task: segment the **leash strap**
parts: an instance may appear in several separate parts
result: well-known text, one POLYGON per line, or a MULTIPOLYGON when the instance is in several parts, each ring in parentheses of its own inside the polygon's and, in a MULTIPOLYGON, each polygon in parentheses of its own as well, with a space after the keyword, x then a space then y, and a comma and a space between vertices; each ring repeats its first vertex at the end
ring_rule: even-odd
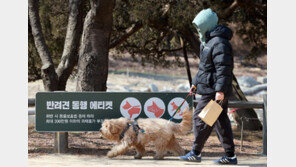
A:
POLYGON ((178 107, 172 116, 169 120, 169 121, 173 121, 172 120, 176 114, 180 109, 185 102, 187 98, 191 95, 195 95, 196 94, 192 92, 192 90, 193 88, 196 89, 196 87, 192 87, 190 90, 190 91, 179 107, 178 107))
POLYGON ((131 126, 132 126, 134 131, 135 131, 136 135, 138 135, 140 130, 141 133, 145 133, 145 131, 139 127, 138 123, 135 119, 135 121, 129 124, 128 122, 127 125, 120 135, 120 141, 124 136, 124 135, 129 128, 131 126))
POLYGON ((121 140, 124 136, 124 135, 128 129, 129 129, 130 125, 128 122, 127 125, 120 135, 119 139, 121 140))
POLYGON ((143 129, 139 127, 137 120, 136 120, 132 123, 130 124, 134 127, 133 128, 137 135, 138 135, 139 131, 142 133, 146 133, 143 129))
POLYGON ((224 98, 223 100, 215 100, 221 107, 223 103, 224 98))
POLYGON ((173 115, 170 119, 170 121, 171 121, 180 109, 185 102, 187 98, 188 98, 191 93, 189 93, 186 97, 181 104, 176 110, 173 115))

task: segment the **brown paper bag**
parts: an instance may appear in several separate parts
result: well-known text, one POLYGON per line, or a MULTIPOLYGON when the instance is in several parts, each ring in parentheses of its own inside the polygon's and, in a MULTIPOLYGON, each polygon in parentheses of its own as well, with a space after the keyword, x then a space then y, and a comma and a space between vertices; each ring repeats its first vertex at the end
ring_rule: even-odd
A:
POLYGON ((207 124, 210 126, 212 126, 218 118, 222 111, 223 110, 221 106, 216 102, 212 100, 203 108, 203 109, 198 116, 207 124))

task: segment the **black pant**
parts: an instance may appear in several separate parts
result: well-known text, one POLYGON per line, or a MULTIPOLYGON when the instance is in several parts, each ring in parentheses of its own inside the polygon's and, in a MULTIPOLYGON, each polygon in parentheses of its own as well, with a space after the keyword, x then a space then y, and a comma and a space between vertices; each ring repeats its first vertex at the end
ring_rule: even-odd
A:
POLYGON ((211 133, 214 127, 220 142, 226 153, 227 154, 225 155, 230 157, 234 156, 234 150, 233 135, 230 121, 227 114, 228 103, 228 99, 226 97, 223 101, 223 102, 222 106, 223 110, 217 120, 212 127, 203 122, 198 115, 211 99, 215 100, 215 94, 210 94, 212 95, 202 95, 201 100, 199 101, 193 116, 193 121, 194 123, 193 128, 195 139, 193 145, 193 150, 197 153, 199 154, 204 146, 205 143, 211 133))

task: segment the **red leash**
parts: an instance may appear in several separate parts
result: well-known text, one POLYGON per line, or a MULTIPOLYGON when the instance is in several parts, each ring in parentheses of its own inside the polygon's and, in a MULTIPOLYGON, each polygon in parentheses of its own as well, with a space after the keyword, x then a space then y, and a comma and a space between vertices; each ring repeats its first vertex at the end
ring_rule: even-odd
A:
POLYGON ((196 88, 194 85, 190 90, 190 91, 179 107, 177 108, 173 115, 169 120, 170 121, 171 121, 180 109, 185 102, 186 100, 189 96, 190 95, 194 95, 194 93, 192 93, 192 89, 194 88, 195 90, 196 88))
POLYGON ((240 108, 234 108, 234 109, 228 112, 230 114, 234 112, 240 108))

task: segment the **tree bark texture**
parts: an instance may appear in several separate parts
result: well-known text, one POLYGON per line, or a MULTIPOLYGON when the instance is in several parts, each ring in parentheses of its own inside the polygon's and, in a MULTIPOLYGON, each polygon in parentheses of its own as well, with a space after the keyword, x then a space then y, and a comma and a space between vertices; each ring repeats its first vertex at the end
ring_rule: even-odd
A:
POLYGON ((41 73, 45 91, 53 91, 57 89, 58 81, 58 79, 50 53, 46 44, 45 41, 42 31, 39 16, 39 1, 37 0, 29 0, 28 3, 29 19, 32 30, 32 34, 34 38, 34 42, 37 50, 42 62, 41 73))
MULTIPOLYGON (((82 31, 82 19, 84 15, 83 11, 83 6, 81 0, 69 0, 69 15, 67 31, 66 36, 62 58, 60 63, 56 71, 49 51, 45 42, 41 27, 39 15, 39 0, 29 0, 28 4, 29 8, 29 18, 33 36, 36 48, 41 59, 43 65, 41 69, 42 73, 42 77, 45 91, 65 90, 66 83, 75 65, 77 64, 78 54, 77 55, 79 44, 80 38, 82 31)), ((54 151, 60 153, 66 153, 68 146, 68 132, 56 132, 55 135, 55 144, 54 151)))
POLYGON ((60 62, 56 71, 58 76, 59 83, 58 84, 58 90, 65 90, 66 83, 69 77, 78 61, 78 50, 80 42, 80 38, 82 33, 83 25, 83 21, 82 21, 85 14, 83 7, 85 7, 85 6, 81 0, 70 0, 69 3, 69 13, 67 30, 62 57, 60 62))
POLYGON ((29 0, 29 15, 30 25, 32 30, 32 34, 34 38, 35 45, 43 65, 41 69, 42 73, 42 77, 45 91, 65 90, 67 80, 72 72, 74 67, 77 63, 78 57, 78 51, 82 29, 83 22, 82 20, 85 15, 84 9, 85 5, 84 1, 78 0, 69 0, 69 16, 67 30, 62 57, 57 69, 55 70, 50 53, 45 42, 41 27, 39 15, 38 13, 39 9, 39 0, 29 0))
POLYGON ((112 26, 113 18, 112 14, 115 3, 115 0, 91 0, 91 8, 87 15, 85 19, 82 38, 81 47, 80 46, 78 65, 77 91, 106 91, 106 85, 108 74, 108 57, 110 37, 112 26))

